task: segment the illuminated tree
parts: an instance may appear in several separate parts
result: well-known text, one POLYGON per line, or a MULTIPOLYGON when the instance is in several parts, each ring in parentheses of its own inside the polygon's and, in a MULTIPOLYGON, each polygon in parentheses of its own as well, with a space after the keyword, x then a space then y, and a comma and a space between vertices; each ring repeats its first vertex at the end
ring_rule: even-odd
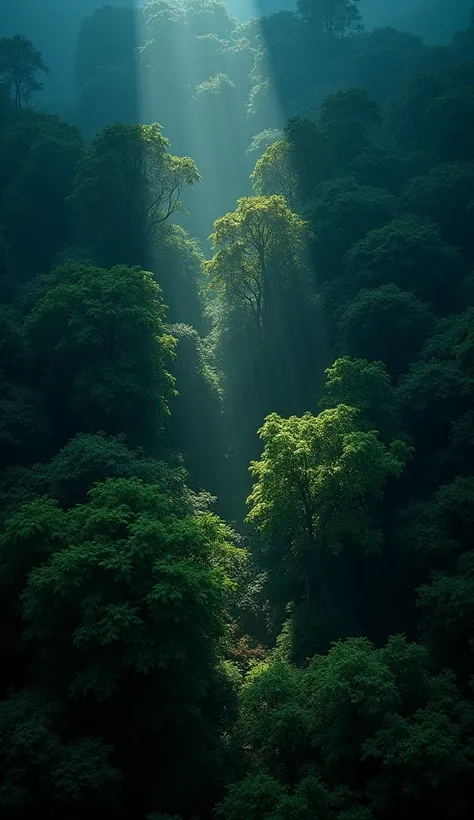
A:
POLYGON ((213 286, 224 296, 241 304, 253 319, 259 336, 265 325, 266 315, 275 301, 279 292, 290 290, 296 276, 303 271, 306 241, 309 236, 308 226, 302 219, 291 211, 282 196, 240 198, 236 211, 217 220, 214 226, 215 230, 211 237, 215 254, 205 267, 213 286))
POLYGON ((373 520, 374 503, 380 500, 387 478, 401 475, 408 449, 398 440, 387 447, 379 440, 377 431, 361 429, 356 409, 342 404, 315 416, 308 412, 302 417, 282 418, 275 413, 268 416, 259 434, 264 443, 264 450, 260 460, 251 463, 250 471, 256 482, 247 501, 250 508, 247 520, 255 525, 267 540, 281 536, 290 546, 294 562, 302 564, 307 597, 311 597, 308 575, 304 568, 313 551, 324 548, 338 553, 349 540, 368 551, 378 550, 384 536, 373 520))
POLYGON ((292 165, 291 148, 287 140, 279 140, 269 145, 262 156, 258 160, 250 177, 257 195, 282 195, 292 209, 297 203, 298 178, 292 165))

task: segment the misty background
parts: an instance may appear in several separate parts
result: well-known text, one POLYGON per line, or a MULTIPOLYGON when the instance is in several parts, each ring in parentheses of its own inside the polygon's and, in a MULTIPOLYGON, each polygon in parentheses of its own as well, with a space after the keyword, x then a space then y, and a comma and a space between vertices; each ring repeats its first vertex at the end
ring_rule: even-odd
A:
MULTIPOLYGON (((142 4, 141 0, 115 0, 111 3, 105 3, 100 0, 0 0, 0 36, 8 37, 18 33, 25 34, 44 55, 44 59, 51 71, 45 83, 44 98, 50 102, 67 100, 74 91, 74 55, 77 39, 82 21, 97 9, 105 5, 128 7, 142 4)), ((429 45, 440 45, 448 43, 456 32, 467 27, 473 0, 396 0, 361 0, 360 9, 367 28, 390 26, 421 36, 429 45)), ((296 0, 228 0, 227 6, 236 17, 242 21, 253 15, 268 15, 280 10, 296 8, 296 0)))

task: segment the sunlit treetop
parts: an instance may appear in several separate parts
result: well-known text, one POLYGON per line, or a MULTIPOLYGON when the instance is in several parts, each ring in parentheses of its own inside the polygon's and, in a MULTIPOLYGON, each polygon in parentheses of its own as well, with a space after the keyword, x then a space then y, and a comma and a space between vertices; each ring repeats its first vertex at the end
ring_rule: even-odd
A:
POLYGON ((194 35, 215 34, 219 37, 228 38, 238 23, 229 13, 226 4, 217 0, 151 0, 145 4, 144 11, 145 18, 149 31, 153 31, 160 37, 170 32, 169 26, 178 23, 184 23, 189 27, 194 35))
POLYGON ((204 35, 210 33, 215 34, 222 38, 228 38, 236 27, 237 21, 230 14, 226 4, 217 0, 181 0, 185 13, 187 21, 197 35, 204 35))
POLYGON ((361 429, 377 429, 385 440, 388 434, 393 440, 397 426, 397 410, 396 393, 383 361, 368 361, 364 359, 345 356, 335 360, 332 366, 325 371, 326 377, 324 394, 318 403, 322 410, 344 404, 358 409, 361 429))
POLYGON ((390 476, 396 477, 402 473, 408 450, 402 442, 396 440, 387 448, 380 440, 376 431, 360 425, 358 409, 341 404, 315 416, 309 413, 284 419, 275 413, 268 416, 259 434, 265 445, 261 459, 251 463, 250 471, 255 482, 247 502, 250 508, 247 520, 256 525, 267 540, 279 536, 288 538, 296 555, 324 547, 338 553, 348 539, 369 551, 377 550, 384 538, 372 518, 373 505, 382 499, 384 485, 390 476))
POLYGON ((250 177, 256 193, 262 195, 282 194, 291 208, 297 204, 298 179, 293 166, 291 155, 291 147, 288 140, 280 140, 274 142, 267 147, 264 153, 258 160, 250 177))
POLYGON ((260 333, 265 324, 265 316, 279 294, 290 289, 295 276, 306 270, 305 263, 306 246, 310 233, 307 223, 290 210, 283 196, 257 196, 239 199, 237 209, 216 221, 211 239, 215 254, 205 266, 205 271, 211 279, 211 284, 226 298, 236 300, 250 312, 260 333))
POLYGON ((210 77, 205 81, 199 84, 196 88, 195 93, 195 97, 199 97, 206 94, 216 96, 231 90, 236 86, 225 73, 219 73, 210 77))

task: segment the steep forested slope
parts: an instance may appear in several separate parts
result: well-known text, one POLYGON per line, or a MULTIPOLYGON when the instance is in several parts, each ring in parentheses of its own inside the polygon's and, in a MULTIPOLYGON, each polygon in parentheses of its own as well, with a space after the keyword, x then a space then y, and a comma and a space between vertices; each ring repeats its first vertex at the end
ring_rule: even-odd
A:
POLYGON ((50 68, 26 30, 0 40, 0 809, 6 820, 47 818, 134 820, 393 820, 427 813, 436 820, 470 819, 474 768, 474 562, 472 548, 474 517, 474 145, 474 27, 458 32, 449 46, 435 47, 392 27, 366 32, 356 0, 301 0, 294 9, 242 24, 215 0, 154 0, 140 10, 119 4, 98 9, 82 22, 75 52, 75 91, 60 113, 40 110, 38 94, 50 68))

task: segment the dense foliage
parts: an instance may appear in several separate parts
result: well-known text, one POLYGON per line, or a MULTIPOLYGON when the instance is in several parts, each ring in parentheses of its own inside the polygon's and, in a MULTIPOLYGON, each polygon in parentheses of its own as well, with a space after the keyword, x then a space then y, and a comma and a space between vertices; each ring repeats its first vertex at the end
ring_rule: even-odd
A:
POLYGON ((85 9, 74 58, 75 91, 59 109, 40 96, 48 68, 38 45, 22 33, 0 39, 0 811, 4 820, 100 820, 396 820, 427 815, 436 820, 470 820, 474 771, 474 243, 474 23, 444 46, 432 47, 413 34, 391 27, 364 30, 369 0, 297 0, 266 16, 240 22, 220 0, 151 0, 145 4, 120 3, 85 9))

